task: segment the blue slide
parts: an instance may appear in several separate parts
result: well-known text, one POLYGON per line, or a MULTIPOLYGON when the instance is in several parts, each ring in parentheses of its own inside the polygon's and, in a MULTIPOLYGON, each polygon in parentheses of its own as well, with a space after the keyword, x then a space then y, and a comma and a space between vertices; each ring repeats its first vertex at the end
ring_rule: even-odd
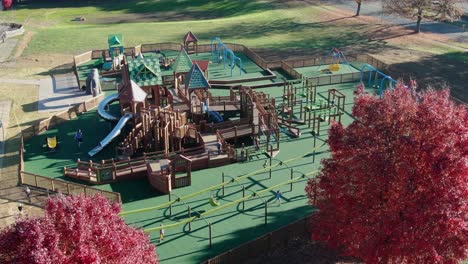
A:
POLYGON ((211 111, 209 110, 208 114, 211 119, 212 119, 214 123, 219 123, 224 122, 224 120, 220 113, 216 111, 211 111))
POLYGON ((98 153, 99 152, 106 146, 116 137, 120 134, 122 129, 128 121, 132 119, 133 115, 131 113, 127 113, 123 116, 122 116, 117 124, 112 130, 99 144, 99 145, 94 148, 90 151, 88 153, 91 157, 98 153))
POLYGON ((99 103, 98 108, 98 114, 104 119, 108 121, 112 121, 115 122, 119 120, 119 117, 115 116, 111 114, 107 111, 105 110, 108 105, 115 101, 119 101, 119 94, 117 93, 106 97, 104 100, 99 103))

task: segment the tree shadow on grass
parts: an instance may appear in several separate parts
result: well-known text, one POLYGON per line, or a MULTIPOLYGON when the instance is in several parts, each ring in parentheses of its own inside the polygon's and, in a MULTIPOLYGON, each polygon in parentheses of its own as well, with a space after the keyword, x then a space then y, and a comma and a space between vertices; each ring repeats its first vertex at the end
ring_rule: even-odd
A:
MULTIPOLYGON (((105 12, 119 11, 124 13, 114 16, 87 19, 85 23, 101 24, 139 22, 157 22, 176 21, 200 19, 209 19, 227 17, 249 14, 272 9, 278 0, 262 1, 257 1, 239 0, 235 1, 221 0, 185 0, 181 1, 165 0, 131 0, 127 1, 101 0, 77 1, 64 1, 42 0, 34 1, 30 0, 21 2, 18 7, 22 9, 59 8, 70 8, 95 7, 99 10, 105 12)), ((70 20, 74 19, 72 14, 70 20)))
POLYGON ((465 86, 468 82, 468 52, 453 52, 441 55, 428 55, 422 58, 418 61, 392 64, 388 70, 394 78, 402 79, 407 82, 411 79, 417 79, 420 88, 425 89, 429 87, 438 88, 443 88, 448 86, 450 88, 452 97, 459 101, 466 103, 468 102, 468 91, 465 86))

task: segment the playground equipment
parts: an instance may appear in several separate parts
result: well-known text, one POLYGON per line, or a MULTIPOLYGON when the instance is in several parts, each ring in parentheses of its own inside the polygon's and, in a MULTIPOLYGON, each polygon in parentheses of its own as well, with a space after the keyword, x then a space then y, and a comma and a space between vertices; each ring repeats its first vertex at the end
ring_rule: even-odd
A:
POLYGON ((237 64, 238 68, 239 66, 239 75, 242 75, 242 71, 243 67, 242 64, 242 60, 234 54, 234 53, 227 45, 222 42, 220 38, 216 37, 211 40, 211 54, 213 57, 214 51, 217 51, 217 55, 216 59, 218 63, 223 63, 224 67, 225 70, 227 65, 230 67, 231 71, 231 76, 233 76, 233 70, 237 64))
POLYGON ((86 80, 86 94, 92 94, 94 98, 95 97, 102 93, 101 84, 98 70, 95 68, 91 70, 86 80))
POLYGON ((116 125, 108 135, 94 148, 90 151, 89 150, 88 155, 92 157, 98 153, 114 139, 118 136, 120 135, 121 131, 125 126, 127 122, 133 118, 133 115, 130 113, 125 113, 116 125))
POLYGON ((56 150, 58 146, 58 144, 57 137, 55 136, 51 137, 47 137, 46 140, 46 144, 48 149, 52 151, 56 151, 56 150))
POLYGON ((258 170, 245 174, 239 176, 227 181, 224 180, 225 174, 222 174, 222 183, 214 185, 194 193, 189 194, 176 200, 169 200, 169 202, 155 206, 128 211, 120 213, 121 216, 132 214, 142 213, 169 207, 173 205, 178 202, 181 202, 206 193, 212 191, 220 189, 223 190, 224 187, 229 185, 235 182, 238 183, 250 177, 264 173, 270 171, 270 179, 271 177, 271 170, 277 167, 291 163, 315 153, 315 151, 319 149, 325 145, 325 142, 321 145, 313 148, 312 151, 299 155, 290 159, 273 164, 272 163, 273 158, 270 159, 270 165, 258 170))
POLYGON ((109 53, 112 59, 124 54, 124 39, 122 34, 112 34, 108 36, 108 39, 109 53))
POLYGON ((363 82, 365 77, 365 70, 369 70, 368 79, 368 86, 371 86, 372 82, 372 80, 374 81, 372 87, 375 87, 379 89, 379 95, 382 96, 385 89, 388 87, 392 88, 395 83, 396 85, 397 81, 392 78, 391 76, 387 75, 376 69, 376 68, 369 64, 366 64, 361 67, 360 74, 360 82, 363 82), (381 78, 379 84, 379 77, 381 78))
POLYGON ((331 65, 325 70, 328 73, 336 72, 340 70, 342 64, 346 65, 351 68, 352 66, 350 65, 343 52, 337 48, 332 48, 328 54, 322 59, 321 63, 318 68, 318 71, 325 71, 322 68, 323 65, 331 65))
POLYGON ((192 53, 198 54, 198 38, 190 31, 184 36, 183 40, 184 48, 189 54, 194 54, 192 53))

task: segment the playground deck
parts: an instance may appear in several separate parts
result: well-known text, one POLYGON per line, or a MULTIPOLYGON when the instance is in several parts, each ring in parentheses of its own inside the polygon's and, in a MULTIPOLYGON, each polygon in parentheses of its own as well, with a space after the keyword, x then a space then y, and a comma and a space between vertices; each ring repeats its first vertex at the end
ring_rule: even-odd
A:
MULTIPOLYGON (((172 216, 169 216, 169 207, 125 216, 127 223, 145 229, 157 227, 161 224, 176 224, 188 217, 187 206, 192 206, 192 216, 203 214, 191 224, 192 231, 188 231, 188 223, 166 229, 166 239, 159 244, 159 232, 151 232, 151 240, 157 244, 157 250, 163 263, 198 263, 240 244, 248 241, 310 214, 314 210, 308 205, 304 194, 305 178, 293 184, 293 190, 289 191, 290 185, 275 186, 289 180, 292 168, 294 177, 313 172, 320 167, 320 160, 328 156, 328 150, 326 145, 316 149, 315 164, 311 152, 313 148, 313 137, 306 125, 298 125, 302 130, 302 136, 296 140, 285 133, 281 133, 281 150, 272 164, 294 158, 298 159, 273 169, 272 179, 268 179, 268 171, 258 175, 252 175, 240 181, 229 184, 225 189, 225 196, 221 198, 222 190, 204 191, 208 187, 221 183, 222 171, 226 174, 226 181, 241 175, 263 169, 267 156, 261 153, 252 154, 251 161, 192 172, 192 185, 173 190, 173 199, 202 191, 201 194, 173 205, 172 216), (247 201, 242 211, 242 203, 219 210, 210 205, 209 199, 213 194, 223 206, 242 197, 242 184, 247 189, 246 195, 273 187, 270 191, 263 191, 262 197, 247 201), (280 207, 274 200, 274 194, 276 189, 281 190, 284 198, 280 207), (207 221, 212 224, 213 238, 212 248, 209 249, 207 221), (262 199, 268 201, 268 225, 264 225, 264 204, 262 199)), ((112 128, 110 124, 100 119, 95 111, 90 111, 71 121, 61 124, 45 133, 26 142, 25 171, 56 178, 63 178, 63 166, 72 166, 76 164, 76 159, 89 160, 85 153, 97 144, 112 128), (57 134, 59 141, 59 150, 54 153, 43 152, 42 145, 45 135, 57 134), (73 134, 79 128, 84 131, 85 139, 81 149, 78 149, 73 134)), ((124 212, 167 203, 168 195, 162 195, 153 190, 146 179, 139 179, 130 181, 107 184, 98 187, 102 189, 121 192, 124 212)), ((347 96, 346 113, 341 120, 346 124, 352 122, 351 112, 353 93, 356 83, 328 86, 319 86, 317 93, 320 98, 326 99, 328 88, 336 88, 347 96)), ((281 102, 283 87, 269 87, 256 90, 267 93, 281 102)), ((109 146, 95 158, 95 161, 113 156, 113 147, 109 146)), ((316 141, 318 147, 324 143, 328 126, 324 124, 316 141)), ((213 96, 225 96, 229 92, 222 89, 212 89, 213 96)), ((312 178, 314 173, 307 176, 312 178)))

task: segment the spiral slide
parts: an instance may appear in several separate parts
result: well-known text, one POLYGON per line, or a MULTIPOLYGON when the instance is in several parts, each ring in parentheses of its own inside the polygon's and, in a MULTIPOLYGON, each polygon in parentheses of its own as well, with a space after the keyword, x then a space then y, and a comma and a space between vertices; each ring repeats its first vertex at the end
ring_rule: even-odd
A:
POLYGON ((108 135, 101 141, 100 141, 99 145, 94 148, 90 151, 88 153, 91 157, 97 154, 115 138, 120 135, 121 131, 125 126, 127 122, 133 118, 133 116, 131 113, 127 113, 120 118, 111 114, 105 110, 108 105, 113 102, 119 100, 119 94, 113 94, 108 96, 99 104, 98 109, 98 114, 104 119, 108 121, 119 121, 116 125, 108 135))

